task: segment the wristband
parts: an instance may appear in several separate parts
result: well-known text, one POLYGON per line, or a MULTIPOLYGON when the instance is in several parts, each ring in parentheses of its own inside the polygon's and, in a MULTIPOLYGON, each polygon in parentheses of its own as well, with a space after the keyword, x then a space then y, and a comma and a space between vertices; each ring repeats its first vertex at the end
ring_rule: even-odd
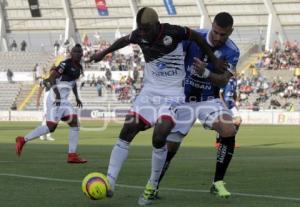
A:
POLYGON ((202 75, 203 78, 208 78, 210 74, 210 71, 206 68, 205 67, 204 73, 202 75))

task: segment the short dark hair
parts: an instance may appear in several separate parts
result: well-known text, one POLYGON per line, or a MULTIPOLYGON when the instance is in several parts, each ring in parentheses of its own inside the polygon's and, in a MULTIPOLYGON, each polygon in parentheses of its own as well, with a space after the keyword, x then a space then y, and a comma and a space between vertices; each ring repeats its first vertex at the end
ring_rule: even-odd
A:
POLYGON ((230 27, 234 26, 233 25, 233 18, 230 13, 225 12, 221 12, 219 13, 215 16, 214 21, 217 25, 223 28, 230 27))
POLYGON ((76 45, 71 49, 71 52, 73 52, 77 50, 78 52, 79 49, 82 50, 82 46, 81 45, 77 43, 78 44, 74 44, 76 45))

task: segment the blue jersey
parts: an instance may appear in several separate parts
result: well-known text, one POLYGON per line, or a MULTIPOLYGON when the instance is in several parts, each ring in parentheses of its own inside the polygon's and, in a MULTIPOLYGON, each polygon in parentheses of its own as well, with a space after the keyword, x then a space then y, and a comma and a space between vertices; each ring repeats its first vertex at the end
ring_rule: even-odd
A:
MULTIPOLYGON (((186 54, 185 59, 185 68, 186 72, 185 83, 185 90, 186 102, 193 101, 204 101, 219 97, 219 92, 220 88, 214 85, 209 79, 205 78, 201 78, 201 76, 197 74, 193 73, 193 63, 194 57, 198 57, 202 61, 206 62, 208 64, 206 68, 212 72, 219 73, 215 69, 212 63, 208 63, 208 57, 203 53, 202 49, 198 47, 197 43, 190 41, 183 41, 183 47, 186 54)), ((232 40, 228 39, 222 46, 215 48, 211 48, 217 58, 224 60, 229 64, 227 70, 233 74, 234 74, 236 70, 236 66, 239 58, 240 53, 238 47, 234 44, 232 40)), ((198 30, 197 32, 209 42, 208 36, 209 32, 208 30, 198 30)))
POLYGON ((226 105, 228 109, 233 109, 231 108, 235 107, 235 94, 237 86, 237 82, 235 78, 236 77, 231 77, 229 81, 223 89, 222 88, 223 94, 223 100, 226 105))

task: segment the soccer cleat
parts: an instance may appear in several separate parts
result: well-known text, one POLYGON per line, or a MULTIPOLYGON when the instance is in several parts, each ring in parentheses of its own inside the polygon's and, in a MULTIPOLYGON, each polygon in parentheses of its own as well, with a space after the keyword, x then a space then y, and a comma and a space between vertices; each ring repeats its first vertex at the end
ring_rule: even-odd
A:
POLYGON ((222 198, 228 198, 232 195, 231 194, 225 187, 225 182, 221 180, 220 181, 214 182, 210 189, 210 193, 211 193, 218 196, 222 198))
POLYGON ((88 161, 84 159, 79 157, 79 154, 75 153, 68 153, 68 155, 67 162, 73 164, 82 164, 87 162, 88 161))
POLYGON ((25 144, 26 143, 24 137, 20 136, 17 136, 16 139, 16 154, 19 156, 21 156, 22 151, 23 147, 25 144))
POLYGON ((114 193, 113 193, 112 189, 108 188, 107 191, 106 195, 108 198, 112 198, 114 193))
POLYGON ((47 136, 45 140, 50 141, 55 141, 55 139, 50 136, 47 136))
POLYGON ((138 203, 141 206, 145 206, 150 204, 155 200, 158 198, 158 191, 152 184, 148 182, 143 193, 139 198, 138 203))
POLYGON ((40 140, 46 140, 46 135, 42 135, 41 137, 40 135, 40 140))

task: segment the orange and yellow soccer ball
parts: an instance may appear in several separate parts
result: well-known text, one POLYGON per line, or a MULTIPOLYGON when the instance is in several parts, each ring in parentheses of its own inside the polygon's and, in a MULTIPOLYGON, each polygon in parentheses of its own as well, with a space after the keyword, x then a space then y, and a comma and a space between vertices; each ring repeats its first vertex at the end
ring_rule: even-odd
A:
POLYGON ((82 190, 85 195, 89 198, 93 200, 100 200, 105 198, 107 194, 108 186, 109 186, 107 177, 103 174, 98 172, 92 172, 94 173, 89 173, 89 174, 85 176, 82 182, 82 190))

